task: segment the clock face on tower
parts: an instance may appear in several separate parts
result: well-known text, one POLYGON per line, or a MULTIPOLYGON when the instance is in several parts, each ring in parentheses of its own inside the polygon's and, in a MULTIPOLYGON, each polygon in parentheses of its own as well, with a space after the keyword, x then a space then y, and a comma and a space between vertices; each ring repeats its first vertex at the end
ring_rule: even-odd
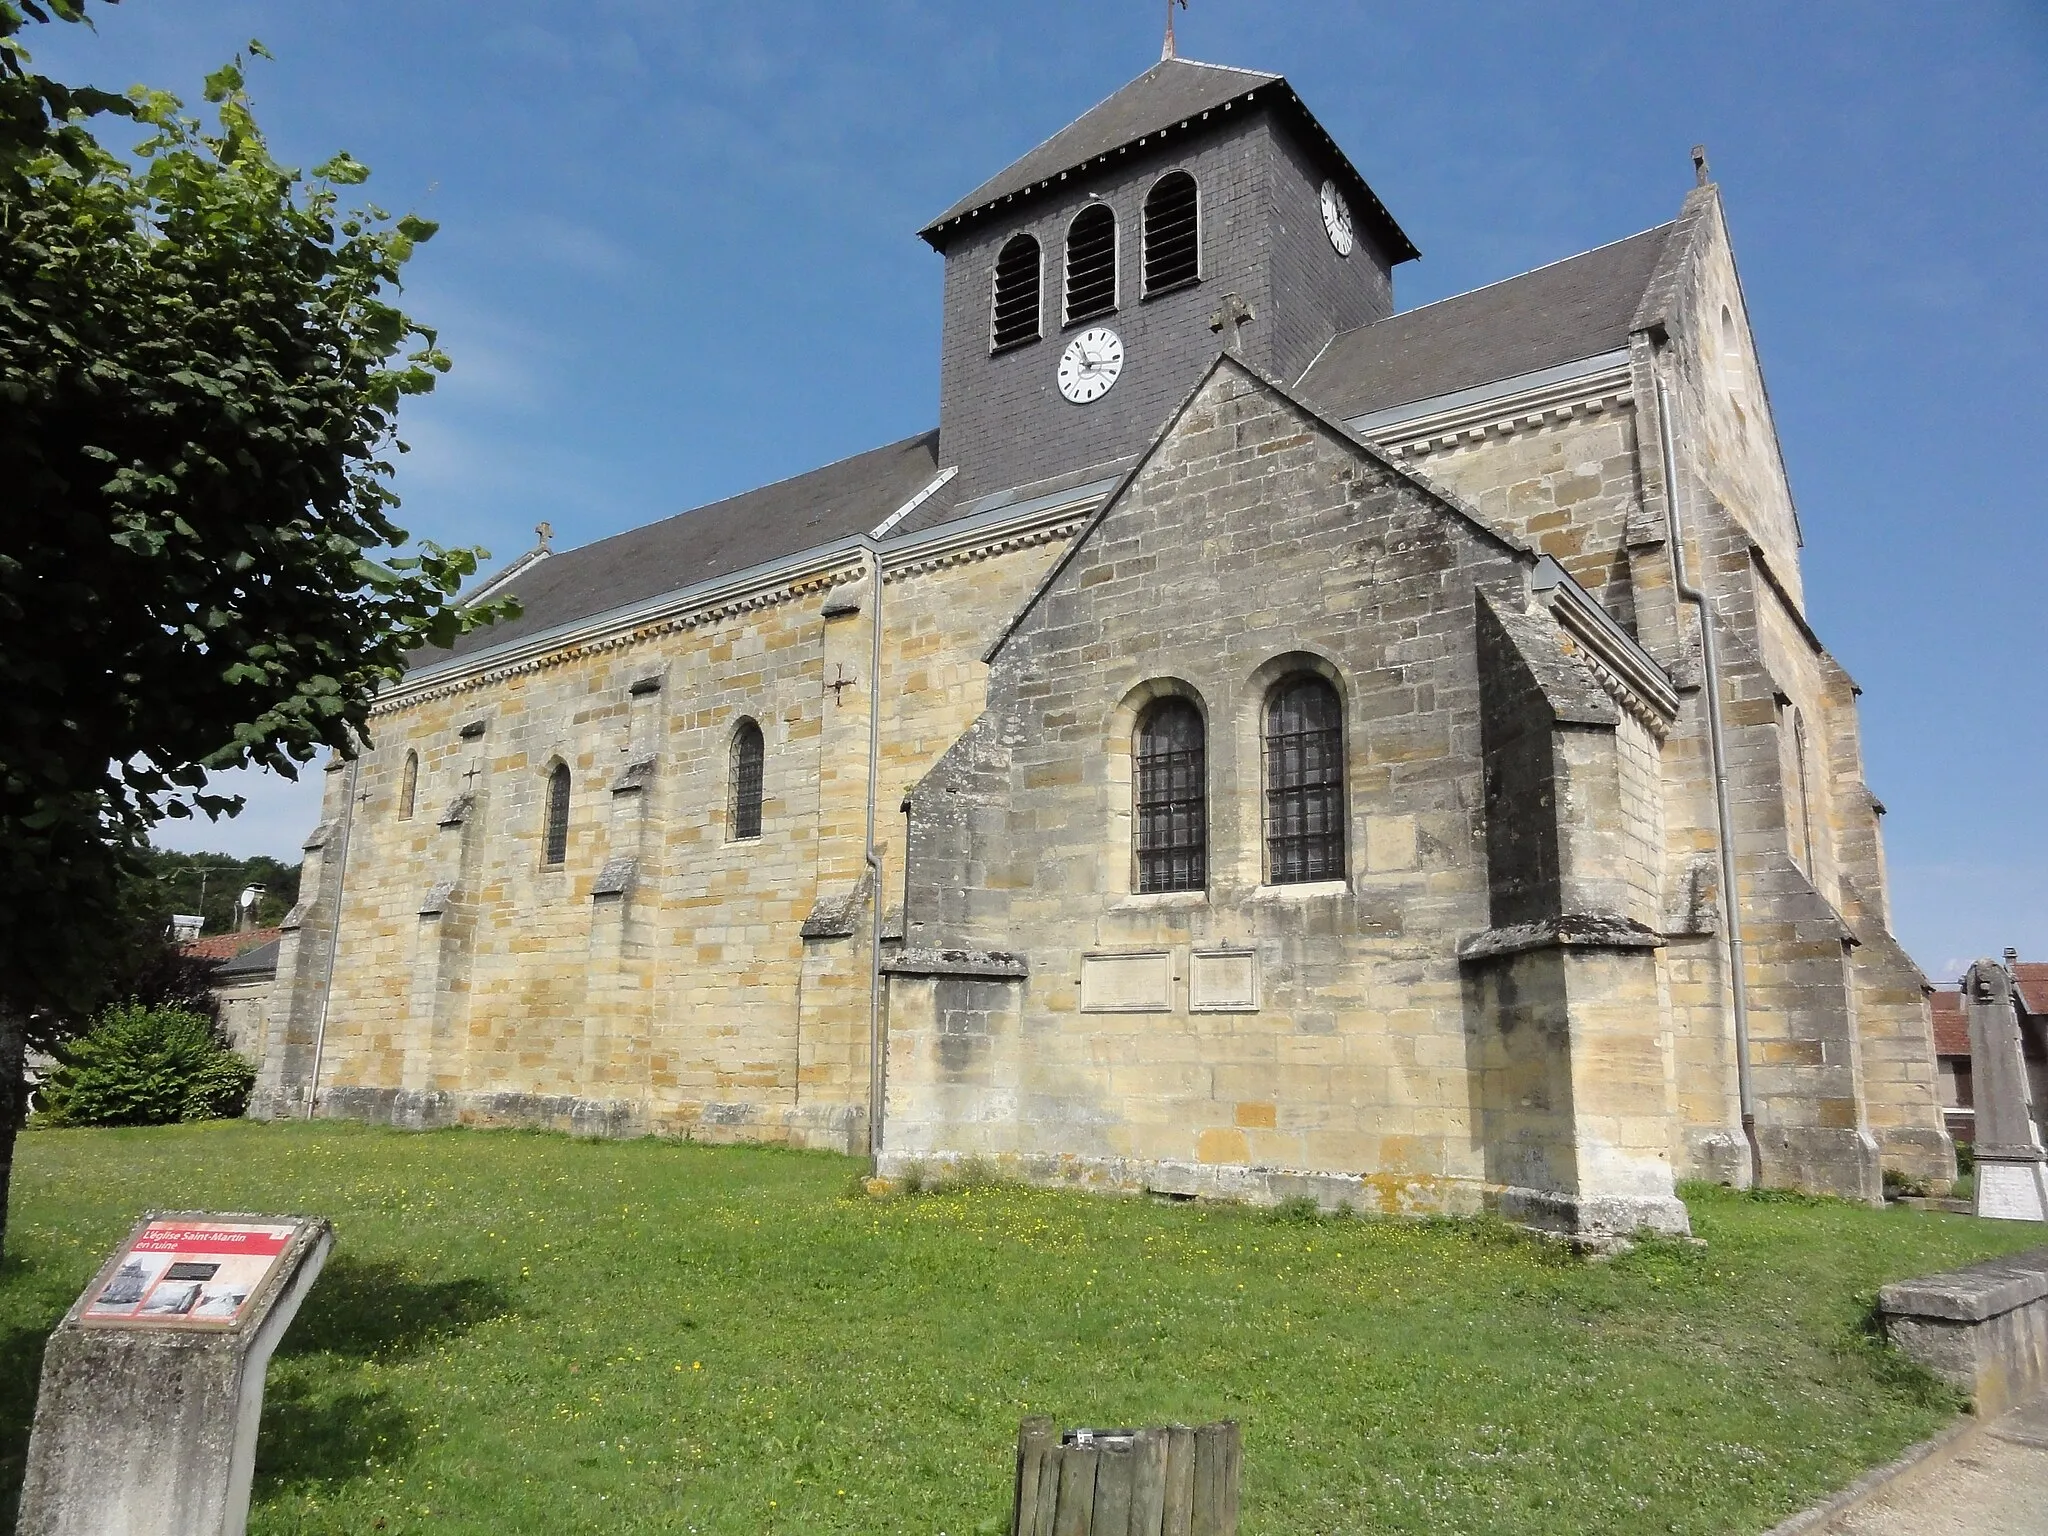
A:
POLYGON ((1117 334, 1106 327, 1092 327, 1075 336, 1062 353, 1057 372, 1058 385, 1064 397, 1074 404, 1089 404, 1105 395, 1118 379, 1124 362, 1124 346, 1117 334))
POLYGON ((1349 257, 1354 247, 1354 233, 1351 215, 1346 201, 1332 180, 1325 179, 1320 190, 1321 213, 1325 229, 1333 247, 1340 256, 1349 257))

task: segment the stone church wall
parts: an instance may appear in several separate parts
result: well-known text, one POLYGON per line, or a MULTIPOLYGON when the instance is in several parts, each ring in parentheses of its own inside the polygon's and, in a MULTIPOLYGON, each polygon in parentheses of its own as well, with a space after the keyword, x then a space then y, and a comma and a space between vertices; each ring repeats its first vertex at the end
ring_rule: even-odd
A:
MULTIPOLYGON (((330 988, 306 966, 271 1026, 301 1044, 260 1089, 260 1113, 301 1107, 319 1034, 321 1111, 411 1125, 510 1123, 805 1142, 853 1150, 865 1141, 868 945, 847 932, 806 940, 802 930, 822 898, 848 894, 860 878, 865 829, 870 601, 827 619, 827 593, 866 592, 851 567, 788 592, 642 635, 601 642, 407 700, 375 716, 373 748, 328 780, 329 850, 348 832, 338 961, 330 988), (766 741, 762 837, 735 841, 728 826, 732 734, 742 717, 758 720, 766 741), (556 763, 567 764, 573 785, 566 856, 558 869, 542 863, 546 785, 556 763), (414 815, 398 814, 406 754, 420 753, 414 815)), ((885 595, 882 843, 893 840, 902 791, 981 709, 982 650, 1059 549, 1060 528, 893 569, 885 595)), ((308 889, 321 894, 290 942, 311 961, 324 956, 336 880, 309 869, 308 889)))
MULTIPOLYGON (((1193 1193, 1312 1194, 1380 1209, 1474 1209, 1487 1197, 1485 1032, 1458 948, 1491 925, 1472 591, 1492 581, 1522 601, 1524 556, 1239 371, 1223 367, 1005 643, 991 677, 989 710, 914 794, 906 947, 891 986, 892 1074, 885 1165, 991 1155, 1042 1177, 1193 1193), (1263 884, 1259 720, 1267 687, 1300 669, 1332 677, 1344 698, 1350 809, 1348 879, 1293 888, 1263 884), (1130 740, 1142 709, 1163 692, 1195 698, 1206 717, 1210 877, 1206 891, 1154 896, 1130 890, 1130 740)), ((1592 1125, 1641 1070, 1667 1079, 1657 1040, 1655 970, 1646 951, 1626 984, 1560 960, 1550 1001, 1524 994, 1547 1020, 1578 996, 1581 1017, 1649 1040, 1648 1050, 1566 1061, 1592 1125)), ((1602 698, 1611 744, 1574 794, 1602 794, 1599 835, 1570 855, 1576 879, 1641 907, 1654 880, 1625 866, 1655 845, 1654 815, 1617 836, 1624 800, 1643 795, 1641 747, 1613 747, 1612 706, 1602 698)), ((1638 1147, 1670 1202, 1670 1120, 1649 1111, 1603 1120, 1610 1148, 1638 1147)))

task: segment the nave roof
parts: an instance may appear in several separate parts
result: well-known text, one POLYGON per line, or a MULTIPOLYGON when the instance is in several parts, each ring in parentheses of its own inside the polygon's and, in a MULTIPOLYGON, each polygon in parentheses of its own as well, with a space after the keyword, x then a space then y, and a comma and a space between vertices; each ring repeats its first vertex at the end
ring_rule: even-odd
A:
MULTIPOLYGON (((504 646, 709 580, 788 559, 875 528, 931 482, 938 472, 936 430, 526 565, 506 585, 522 603, 521 617, 465 636, 452 650, 415 653, 415 668, 504 646)), ((1304 401, 1340 420, 1625 349, 1639 305, 1677 226, 1674 222, 1511 278, 1337 335, 1295 386, 1304 401)), ((998 499, 956 506, 949 490, 937 494, 894 532, 926 531, 998 499)), ((1047 465, 1061 485, 1077 466, 1047 465)))
POLYGON ((1636 312, 1677 223, 1671 223, 1483 287, 1346 331, 1335 336, 1298 382, 1303 395, 1338 417, 1348 418, 1539 371, 1626 348, 1636 312))

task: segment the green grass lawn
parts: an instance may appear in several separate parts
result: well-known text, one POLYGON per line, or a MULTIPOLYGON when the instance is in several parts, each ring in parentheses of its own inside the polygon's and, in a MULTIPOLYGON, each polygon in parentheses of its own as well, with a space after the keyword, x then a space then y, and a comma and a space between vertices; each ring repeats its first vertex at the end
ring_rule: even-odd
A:
POLYGON ((858 1164, 828 1155, 503 1133, 398 1134, 345 1126, 222 1124, 146 1131, 34 1131, 19 1145, 8 1264, 0 1271, 0 1430, 7 1488, 18 1486, 43 1337, 132 1220, 148 1206, 321 1213, 335 1220, 339 1244, 270 1371, 251 1532, 992 1532, 1003 1528, 1016 1423, 1026 1412, 1106 1426, 1237 1417, 1245 1434, 1244 1529, 1253 1536, 1317 1532, 1756 1532, 1943 1424, 1956 1400, 1872 1342, 1864 1321, 1880 1283, 2039 1242, 2035 1229, 1943 1215, 1693 1192, 1701 1248, 1658 1243, 1611 1262, 1577 1261, 1488 1223, 1360 1221, 995 1188, 878 1202, 848 1196, 858 1164))

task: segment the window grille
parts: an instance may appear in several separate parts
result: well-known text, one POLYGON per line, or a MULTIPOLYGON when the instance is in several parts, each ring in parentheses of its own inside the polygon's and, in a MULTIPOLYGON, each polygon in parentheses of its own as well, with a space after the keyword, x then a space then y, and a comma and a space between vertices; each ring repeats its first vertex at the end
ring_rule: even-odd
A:
POLYGON ((1144 209, 1144 285, 1147 298, 1192 283, 1199 278, 1198 191, 1192 175, 1177 170, 1161 178, 1148 193, 1144 209))
POLYGON ((567 765, 557 764, 550 776, 546 806, 544 865, 551 867, 560 866, 565 861, 570 807, 571 777, 567 765))
POLYGON ((756 839, 761 835, 765 749, 761 729, 755 721, 748 719, 742 721, 735 731, 732 750, 731 839, 756 839))
POLYGON ((1041 252, 1037 240, 1027 235, 1017 235, 1003 246, 996 265, 993 296, 991 351, 998 351, 1040 339, 1041 252))
POLYGON ((1109 206, 1097 202, 1083 209, 1072 221, 1067 235, 1065 313, 1066 323, 1071 324, 1114 312, 1117 306, 1117 281, 1116 218, 1109 206))
POLYGON ((409 820, 414 816, 416 805, 418 766, 417 752, 408 752, 404 765, 399 800, 398 819, 409 820))
POLYGON ((1197 891, 1206 887, 1206 783, 1203 721, 1197 708, 1186 698, 1168 698, 1151 707, 1140 723, 1136 746, 1135 817, 1139 892, 1197 891))
POLYGON ((1343 879, 1345 875, 1345 810, 1341 708, 1335 688, 1323 678, 1310 676, 1284 681, 1269 697, 1265 725, 1267 882, 1277 884, 1343 879))

